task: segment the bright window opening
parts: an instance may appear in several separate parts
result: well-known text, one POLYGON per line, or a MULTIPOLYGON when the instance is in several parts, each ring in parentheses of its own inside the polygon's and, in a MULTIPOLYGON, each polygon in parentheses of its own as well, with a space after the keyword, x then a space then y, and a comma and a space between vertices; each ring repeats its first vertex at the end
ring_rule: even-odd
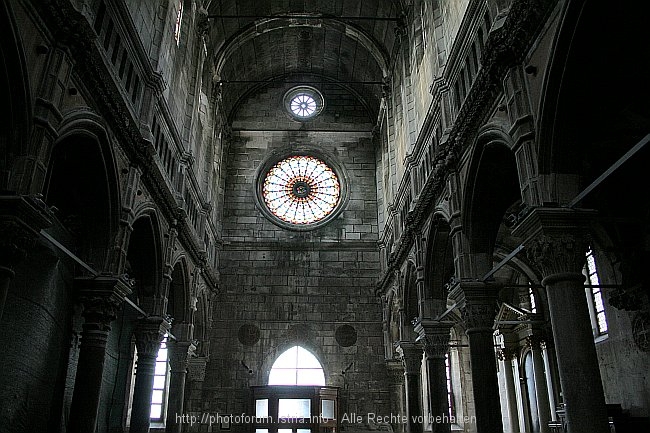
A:
POLYGON ((299 121, 305 121, 316 117, 324 109, 324 99, 321 93, 316 88, 309 86, 299 86, 293 88, 286 92, 283 99, 284 101, 284 105, 290 116, 299 121))
POLYGON ((603 298, 600 286, 600 280, 598 275, 595 257, 591 248, 586 252, 586 263, 583 272, 587 277, 587 284, 594 287, 587 287, 586 291, 589 302, 589 309, 592 321, 592 327, 595 337, 603 336, 608 333, 608 325, 604 305, 603 298))
POLYGON ((304 93, 300 93, 292 98, 290 105, 292 111, 296 116, 303 117, 309 117, 313 115, 316 111, 317 106, 316 102, 312 96, 308 94, 304 93))
POLYGON ((532 287, 529 286, 528 290, 528 294, 530 303, 531 312, 533 313, 537 313, 536 303, 535 296, 534 292, 532 287))
POLYGON ((282 160, 273 166, 265 176, 262 193, 263 198, 270 212, 284 222, 299 225, 311 224, 322 220, 332 213, 340 201, 341 190, 339 181, 337 176, 331 168, 321 160, 311 156, 291 156, 282 160))
POLYGON ((161 344, 156 361, 154 373, 154 378, 151 405, 150 420, 160 422, 164 420, 165 412, 165 406, 167 398, 168 373, 169 373, 168 361, 167 336, 165 336, 161 344))
POLYGON ((271 370, 269 378, 269 385, 316 385, 325 386, 325 381, 324 372, 320 363, 312 353, 299 346, 294 346, 286 351, 277 358, 271 370))
POLYGON ((452 381, 451 366, 450 357, 448 352, 445 356, 446 379, 447 391, 449 414, 450 418, 455 416, 455 411, 453 391, 452 381))

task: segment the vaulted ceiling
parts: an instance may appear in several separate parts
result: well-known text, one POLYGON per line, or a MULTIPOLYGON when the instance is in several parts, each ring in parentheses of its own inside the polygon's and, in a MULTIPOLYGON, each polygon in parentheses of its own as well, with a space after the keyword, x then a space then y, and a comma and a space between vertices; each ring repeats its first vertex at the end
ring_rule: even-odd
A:
POLYGON ((214 78, 221 85, 224 108, 229 114, 244 94, 268 81, 297 81, 315 84, 333 81, 345 86, 358 95, 372 113, 378 112, 381 98, 381 81, 389 73, 395 37, 394 29, 402 9, 401 0, 212 0, 206 5, 210 19, 209 36, 214 78))

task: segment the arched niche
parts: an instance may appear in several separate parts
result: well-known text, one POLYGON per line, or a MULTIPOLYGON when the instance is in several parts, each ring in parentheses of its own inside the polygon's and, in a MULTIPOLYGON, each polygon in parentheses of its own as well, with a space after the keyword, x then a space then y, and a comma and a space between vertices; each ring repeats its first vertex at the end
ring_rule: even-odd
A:
POLYGON ((85 127, 91 125, 97 129, 97 124, 90 122, 88 125, 81 124, 65 133, 54 145, 49 162, 44 191, 45 200, 47 204, 54 207, 56 217, 70 239, 75 253, 99 272, 108 265, 110 245, 118 224, 119 206, 119 192, 116 171, 110 147, 105 137, 85 127))
POLYGON ((192 324, 192 318, 190 312, 190 301, 189 278, 185 261, 181 259, 174 265, 171 276, 171 280, 169 288, 167 308, 167 313, 173 317, 173 325, 177 326, 180 324, 192 324))
POLYGON ((161 246, 158 222, 154 212, 146 213, 135 220, 127 249, 127 262, 125 271, 135 282, 131 297, 149 313, 151 313, 154 299, 159 293, 161 270, 161 246))
POLYGON ((468 239, 470 253, 474 260, 473 271, 479 274, 472 277, 480 277, 492 268, 493 257, 498 235, 508 209, 515 203, 521 200, 518 174, 515 156, 507 144, 507 136, 503 135, 497 131, 489 131, 479 138, 472 159, 466 184, 463 202, 463 226, 468 239))
POLYGON ((447 293, 446 287, 454 275, 454 261, 453 248, 450 235, 451 227, 444 218, 436 216, 430 227, 427 239, 427 247, 425 255, 424 286, 425 284, 425 299, 432 304, 429 313, 434 317, 442 313, 446 309, 447 293))

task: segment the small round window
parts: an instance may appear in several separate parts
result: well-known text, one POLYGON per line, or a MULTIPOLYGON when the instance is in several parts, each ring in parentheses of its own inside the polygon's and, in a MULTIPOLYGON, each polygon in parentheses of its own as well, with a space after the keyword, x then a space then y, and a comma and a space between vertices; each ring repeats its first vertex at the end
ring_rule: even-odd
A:
POLYGON ((321 93, 315 88, 307 86, 301 86, 292 89, 287 92, 284 97, 284 101, 285 107, 291 116, 298 120, 306 120, 314 117, 322 111, 324 105, 324 101, 321 93))
POLYGON ((271 214, 283 222, 297 226, 308 226, 324 220, 334 212, 341 200, 341 183, 333 169, 324 162, 316 157, 303 155, 295 155, 284 158, 271 167, 264 176, 261 194, 265 204, 271 214))

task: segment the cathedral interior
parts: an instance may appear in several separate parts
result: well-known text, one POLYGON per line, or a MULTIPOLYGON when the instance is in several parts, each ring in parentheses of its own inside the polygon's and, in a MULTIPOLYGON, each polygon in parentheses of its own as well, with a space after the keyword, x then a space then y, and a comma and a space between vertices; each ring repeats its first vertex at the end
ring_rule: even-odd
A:
POLYGON ((650 165, 650 55, 644 2, 609 3, 579 0, 6 0, 0 3, 0 91, 5 113, 0 131, 0 367, 0 433, 20 432, 435 433, 639 433, 650 429, 650 201, 647 170, 650 165))

